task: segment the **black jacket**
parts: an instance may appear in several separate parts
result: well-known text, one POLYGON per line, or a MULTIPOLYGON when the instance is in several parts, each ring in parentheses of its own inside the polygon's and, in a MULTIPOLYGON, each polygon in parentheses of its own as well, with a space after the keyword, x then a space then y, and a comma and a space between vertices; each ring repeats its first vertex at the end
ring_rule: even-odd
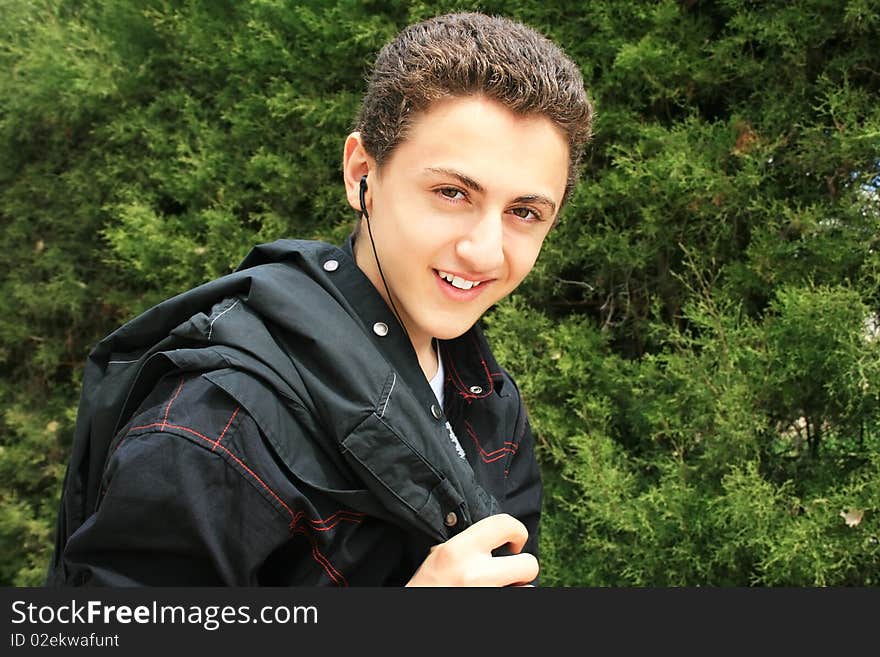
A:
POLYGON ((111 334, 94 349, 87 363, 71 461, 66 476, 48 585, 401 585, 408 580, 434 544, 444 541, 487 515, 505 511, 525 522, 531 536, 525 549, 537 555, 537 532, 541 506, 541 482, 525 411, 515 383, 494 360, 480 329, 475 327, 457 339, 439 343, 446 371, 444 410, 440 409, 408 340, 382 298, 354 262, 350 243, 341 248, 317 242, 283 240, 254 248, 236 272, 161 303, 111 334))

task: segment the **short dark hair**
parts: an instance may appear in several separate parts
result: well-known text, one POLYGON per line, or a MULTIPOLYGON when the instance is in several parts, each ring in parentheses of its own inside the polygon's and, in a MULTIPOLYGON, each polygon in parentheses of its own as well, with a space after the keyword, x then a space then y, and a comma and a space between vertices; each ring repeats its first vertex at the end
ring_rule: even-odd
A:
POLYGON ((380 51, 374 65, 356 124, 366 150, 381 166, 405 138, 412 121, 435 102, 444 98, 481 95, 499 102, 516 114, 545 116, 557 126, 567 138, 569 149, 569 167, 564 199, 568 198, 578 175, 578 164, 592 131, 593 109, 587 97, 580 69, 557 45, 528 26, 503 17, 468 12, 442 15, 406 27, 380 51))

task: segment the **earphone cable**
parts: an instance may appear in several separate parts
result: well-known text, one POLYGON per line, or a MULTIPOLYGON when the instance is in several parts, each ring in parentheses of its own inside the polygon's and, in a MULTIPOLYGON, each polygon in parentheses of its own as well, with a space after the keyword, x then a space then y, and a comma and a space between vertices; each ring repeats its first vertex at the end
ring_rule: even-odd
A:
POLYGON ((394 314, 401 326, 410 343, 411 339, 404 323, 397 309, 385 277, 380 263, 371 229, 369 218, 365 205, 366 175, 361 180, 359 196, 362 214, 366 222, 373 252, 376 264, 394 314))

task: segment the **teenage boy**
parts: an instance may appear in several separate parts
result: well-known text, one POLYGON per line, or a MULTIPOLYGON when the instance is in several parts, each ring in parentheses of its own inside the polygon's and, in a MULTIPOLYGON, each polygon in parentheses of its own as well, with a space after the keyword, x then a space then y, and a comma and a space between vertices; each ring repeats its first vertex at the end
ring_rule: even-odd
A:
POLYGON ((506 19, 468 13, 441 16, 406 28, 378 54, 355 131, 344 141, 343 172, 347 200, 361 217, 351 238, 340 248, 317 242, 285 240, 256 247, 234 273, 161 303, 108 336, 90 354, 48 583, 56 585, 522 585, 536 581, 541 481, 525 409, 513 380, 495 361, 477 322, 486 310, 513 291, 533 267, 541 247, 573 185, 581 149, 589 138, 592 113, 577 66, 556 46, 530 28, 506 19))

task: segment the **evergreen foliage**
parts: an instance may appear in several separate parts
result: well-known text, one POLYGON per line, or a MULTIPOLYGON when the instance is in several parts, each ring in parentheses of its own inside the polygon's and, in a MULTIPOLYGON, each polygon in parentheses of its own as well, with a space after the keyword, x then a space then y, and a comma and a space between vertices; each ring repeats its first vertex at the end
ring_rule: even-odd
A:
POLYGON ((574 194, 527 283, 485 318, 497 357, 517 378, 532 416, 546 487, 541 580, 548 585, 875 585, 880 583, 880 139, 880 1, 793 0, 785 3, 691 0, 571 3, 528 0, 461 2, 222 0, 0 0, 0 265, 4 272, 0 311, 0 585, 34 585, 42 582, 76 411, 82 365, 91 346, 114 327, 163 298, 231 270, 253 244, 288 236, 340 242, 354 223, 341 186, 340 155, 373 55, 406 23, 448 10, 475 9, 521 19, 552 37, 580 64, 597 109, 596 135, 574 194))

